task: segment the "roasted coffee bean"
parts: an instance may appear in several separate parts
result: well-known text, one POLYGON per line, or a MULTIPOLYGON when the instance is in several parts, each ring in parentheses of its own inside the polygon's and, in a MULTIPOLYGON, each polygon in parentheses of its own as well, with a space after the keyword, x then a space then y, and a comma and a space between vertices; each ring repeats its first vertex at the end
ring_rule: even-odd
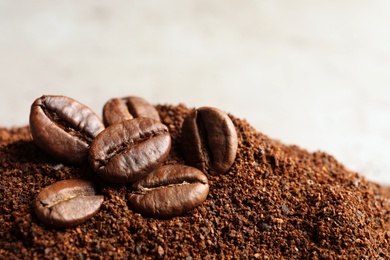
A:
POLYGON ((111 99, 104 105, 103 110, 103 119, 105 126, 109 126, 122 121, 139 117, 148 117, 160 121, 159 115, 155 107, 148 102, 143 98, 132 96, 121 98, 115 98, 111 99))
POLYGON ((63 96, 42 96, 34 101, 31 107, 30 118, 30 127, 34 142, 44 151, 51 156, 63 162, 74 164, 80 164, 87 161, 88 148, 91 143, 98 133, 104 129, 103 121, 89 108, 75 100, 71 98, 63 96))
POLYGON ((102 195, 96 195, 96 190, 92 183, 88 181, 80 179, 73 179, 69 180, 63 180, 55 183, 41 190, 33 204, 34 211, 39 220, 48 226, 58 228, 66 228, 75 226, 80 224, 91 218, 96 213, 97 213, 104 199, 102 195))
POLYGON ((153 119, 145 117, 140 117, 133 119, 124 121, 110 126, 100 133, 95 139, 91 145, 89 152, 89 156, 90 164, 101 178, 110 182, 119 183, 131 182, 141 178, 153 170, 163 162, 168 155, 171 147, 171 138, 167 127, 163 124, 153 119))
POLYGON ((128 199, 129 207, 133 210, 145 216, 159 218, 167 218, 181 215, 191 210, 201 204, 207 197, 209 190, 208 178, 199 170, 190 166, 180 165, 165 165, 158 168, 144 178, 133 184, 133 193, 129 194, 128 199))
POLYGON ((186 163, 197 168, 206 173, 209 172, 213 174, 220 173, 225 173, 231 166, 235 160, 238 144, 237 134, 234 125, 228 115, 219 109, 210 107, 203 107, 193 111, 185 119, 182 126, 182 148, 186 163))

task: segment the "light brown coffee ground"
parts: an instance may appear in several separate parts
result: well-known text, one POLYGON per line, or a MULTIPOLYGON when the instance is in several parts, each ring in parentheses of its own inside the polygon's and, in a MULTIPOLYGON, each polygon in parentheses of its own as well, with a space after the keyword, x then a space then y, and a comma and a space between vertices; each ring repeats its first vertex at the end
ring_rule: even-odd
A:
MULTIPOLYGON (((126 198, 129 188, 123 185, 108 185, 98 179, 88 166, 72 167, 61 164, 42 153, 32 141, 28 127, 0 130, 0 259, 56 259, 89 259, 143 259, 147 258, 214 259, 390 259, 390 209, 388 189, 366 180, 358 174, 348 170, 331 156, 322 152, 311 153, 296 146, 285 145, 258 132, 245 121, 231 116, 238 132, 239 144, 237 158, 231 169, 225 175, 209 176, 210 186, 209 196, 202 205, 182 216, 166 220, 146 218, 132 212, 127 205, 126 198), (105 198, 102 208, 92 219, 77 227, 65 230, 50 229, 38 222, 32 210, 31 204, 41 189, 59 180, 81 177, 95 181, 105 198)), ((172 150, 166 164, 184 163, 180 152, 180 127, 184 117, 191 111, 184 106, 158 105, 158 109, 163 123, 169 127, 173 138, 172 150)))

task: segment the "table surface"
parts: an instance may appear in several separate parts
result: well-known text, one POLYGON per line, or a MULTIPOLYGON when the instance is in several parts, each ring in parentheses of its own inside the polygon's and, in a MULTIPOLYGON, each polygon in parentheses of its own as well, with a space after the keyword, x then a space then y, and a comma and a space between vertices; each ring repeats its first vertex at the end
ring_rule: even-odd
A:
POLYGON ((133 95, 143 97, 154 104, 185 104, 190 107, 211 106, 218 107, 248 121, 259 131, 288 144, 296 144, 311 151, 322 150, 333 155, 348 168, 366 176, 370 180, 390 185, 390 162, 388 158, 390 143, 390 29, 390 1, 339 0, 315 1, 295 0, 235 1, 231 0, 203 1, 114 1, 33 1, 12 1, 0 0, 0 125, 6 127, 27 125, 30 106, 34 99, 44 94, 66 95, 75 98, 100 113, 103 105, 109 98, 133 95))

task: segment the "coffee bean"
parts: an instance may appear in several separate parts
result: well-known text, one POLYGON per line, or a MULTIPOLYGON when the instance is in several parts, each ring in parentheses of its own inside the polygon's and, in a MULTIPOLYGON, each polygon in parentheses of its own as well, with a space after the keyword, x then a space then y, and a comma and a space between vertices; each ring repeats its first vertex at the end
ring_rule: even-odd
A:
POLYGON ((182 148, 186 163, 199 169, 204 172, 209 172, 213 174, 220 173, 225 173, 231 166, 235 160, 238 144, 237 134, 234 125, 228 115, 219 109, 210 107, 203 107, 193 111, 185 119, 182 126, 182 148))
POLYGON ((63 162, 74 164, 79 164, 86 162, 88 150, 90 144, 98 133, 104 129, 104 125, 98 116, 89 108, 75 100, 64 96, 42 96, 34 101, 31 107, 30 116, 30 127, 34 142, 44 151, 51 156, 63 162))
POLYGON ((98 212, 104 199, 102 195, 96 195, 96 190, 92 183, 88 181, 80 179, 72 179, 57 182, 41 190, 33 204, 34 211, 39 220, 48 226, 58 228, 66 228, 78 225, 89 219, 98 212))
POLYGON ((109 126, 122 121, 139 117, 148 117, 160 121, 160 118, 158 113, 154 106, 142 98, 133 96, 121 98, 115 98, 111 99, 104 105, 103 110, 103 120, 105 125, 109 126))
POLYGON ((91 145, 89 153, 90 164, 101 178, 110 182, 119 183, 131 182, 141 178, 153 170, 163 162, 168 155, 171 147, 171 138, 167 127, 163 124, 153 119, 145 117, 141 117, 124 121, 110 126, 100 133, 95 139, 91 145))
POLYGON ((129 207, 133 210, 145 216, 159 218, 167 218, 181 215, 191 210, 201 204, 207 197, 209 190, 209 186, 207 178, 200 170, 189 166, 181 165, 165 165, 158 168, 144 178, 133 184, 133 193, 129 194, 128 199, 129 207))

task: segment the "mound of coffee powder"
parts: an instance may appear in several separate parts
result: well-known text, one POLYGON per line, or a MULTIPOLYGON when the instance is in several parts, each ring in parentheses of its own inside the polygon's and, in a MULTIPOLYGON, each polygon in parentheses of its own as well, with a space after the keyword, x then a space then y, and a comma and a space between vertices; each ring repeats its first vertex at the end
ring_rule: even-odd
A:
MULTIPOLYGON (((358 174, 348 170, 331 156, 322 152, 311 153, 296 146, 285 145, 258 132, 245 121, 230 115, 237 130, 239 142, 236 160, 228 172, 221 175, 209 175, 210 192, 205 202, 184 215, 165 220, 142 217, 129 209, 127 203, 128 185, 108 184, 98 178, 88 165, 72 167, 60 163, 44 154, 33 142, 28 127, 0 130, 0 259, 64 259, 143 259, 147 258, 160 259, 284 259, 390 259, 390 209, 388 189, 366 180, 358 174), (94 182, 105 199, 98 213, 89 220, 73 228, 65 229, 49 228, 39 222, 32 209, 32 202, 43 188, 59 180, 82 178, 94 182)), ((183 106, 158 105, 157 109, 164 124, 168 126, 172 137, 172 148, 165 164, 184 163, 180 147, 182 121, 192 110, 183 106)))

